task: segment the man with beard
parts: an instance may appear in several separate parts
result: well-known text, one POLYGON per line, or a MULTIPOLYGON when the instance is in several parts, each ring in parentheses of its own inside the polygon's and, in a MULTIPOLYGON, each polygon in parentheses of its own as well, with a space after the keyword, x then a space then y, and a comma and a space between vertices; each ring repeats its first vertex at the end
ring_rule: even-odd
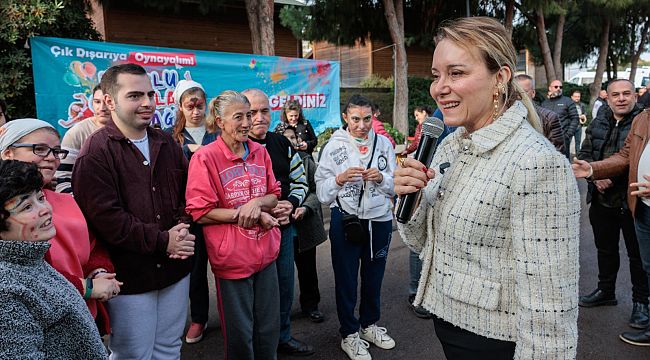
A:
POLYGON ((57 182, 56 189, 57 192, 68 193, 72 193, 71 178, 73 166, 82 147, 86 139, 95 131, 105 126, 107 122, 111 120, 111 114, 104 101, 104 93, 98 84, 93 90, 92 104, 94 115, 81 121, 68 130, 65 134, 61 142, 62 149, 69 151, 68 156, 62 159, 55 176, 57 182))
MULTIPOLYGON (((597 288, 589 294, 580 297, 579 305, 583 307, 592 307, 617 304, 615 293, 616 279, 620 264, 619 253, 619 234, 622 230, 629 260, 632 288, 633 311, 629 321, 629 326, 638 329, 644 329, 649 325, 648 310, 648 284, 646 274, 643 270, 638 243, 635 231, 633 215, 625 200, 628 191, 628 178, 627 173, 610 178, 590 181, 587 202, 591 204, 589 212, 597 253, 599 279, 597 288)), ((635 116, 642 112, 642 108, 636 105, 636 96, 634 86, 629 80, 618 79, 609 83, 607 91, 608 95, 608 106, 601 109, 586 131, 586 137, 578 158, 590 162, 604 160, 618 152, 623 146, 635 116)))
POLYGON ((562 82, 558 80, 553 80, 549 86, 548 98, 542 103, 542 107, 553 111, 557 113, 563 130, 565 155, 569 158, 570 156, 570 142, 576 131, 579 125, 579 118, 577 110, 573 101, 568 97, 562 95, 562 82))
POLYGON ((252 116, 252 127, 249 133, 249 139, 265 146, 271 158, 274 175, 281 185, 282 193, 277 206, 273 211, 275 216, 280 222, 282 235, 279 255, 276 262, 280 292, 280 338, 278 348, 278 353, 300 356, 308 356, 314 353, 313 347, 291 336, 290 316, 294 293, 294 247, 293 243, 296 232, 294 226, 290 222, 290 216, 302 204, 308 192, 308 186, 301 158, 294 150, 289 140, 283 136, 268 131, 270 124, 271 117, 269 100, 267 95, 259 89, 248 89, 241 92, 249 99, 252 116))
POLYGON ((139 65, 123 64, 109 68, 102 77, 101 84, 106 105, 111 112, 112 120, 88 138, 77 159, 72 176, 75 198, 95 235, 108 249, 118 277, 124 282, 120 295, 108 301, 107 305, 112 329, 109 344, 112 359, 180 359, 181 341, 188 310, 189 274, 192 264, 188 258, 194 254, 194 236, 188 233, 190 219, 185 213, 185 189, 188 163, 179 145, 167 134, 149 127, 155 108, 154 91, 146 71, 139 65))

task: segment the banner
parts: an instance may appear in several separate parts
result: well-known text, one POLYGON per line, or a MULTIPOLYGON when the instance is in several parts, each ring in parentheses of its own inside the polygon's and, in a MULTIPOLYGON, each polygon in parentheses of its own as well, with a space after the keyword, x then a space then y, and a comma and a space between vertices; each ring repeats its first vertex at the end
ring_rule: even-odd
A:
POLYGON ((287 100, 296 99, 301 103, 305 117, 310 121, 317 134, 330 127, 341 126, 340 115, 339 84, 340 66, 338 62, 244 54, 189 50, 45 37, 33 37, 31 43, 37 113, 38 117, 53 124, 62 134, 77 122, 93 115, 92 102, 92 88, 98 84, 105 70, 111 66, 123 63, 135 63, 145 67, 155 93, 156 112, 151 124, 158 124, 164 129, 174 125, 176 110, 173 95, 176 84, 182 79, 191 79, 204 85, 209 100, 225 90, 241 91, 250 88, 259 88, 268 94, 272 110, 271 131, 279 121, 282 108, 287 100))

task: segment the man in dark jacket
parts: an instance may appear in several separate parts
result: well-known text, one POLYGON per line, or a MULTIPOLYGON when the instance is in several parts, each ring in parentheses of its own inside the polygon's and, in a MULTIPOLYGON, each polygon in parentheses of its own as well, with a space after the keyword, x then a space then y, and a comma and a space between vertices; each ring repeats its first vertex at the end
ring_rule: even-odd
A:
MULTIPOLYGON (((560 123, 558 114, 552 111, 539 106, 533 102, 533 104, 542 124, 544 136, 554 145, 559 152, 564 153, 565 147, 564 134, 560 123)), ((531 100, 535 97, 536 92, 534 87, 533 78, 525 74, 521 74, 516 76, 517 81, 524 91, 527 93, 531 100)))
POLYGON ((72 182, 76 200, 97 240, 107 246, 119 280, 124 282, 120 295, 106 302, 112 329, 109 345, 111 359, 180 358, 181 340, 187 315, 191 262, 188 258, 194 254, 194 236, 188 233, 189 219, 185 212, 185 191, 188 163, 179 145, 168 135, 149 126, 155 110, 154 93, 150 79, 143 67, 132 64, 123 64, 109 68, 102 77, 101 84, 106 105, 111 112, 112 120, 86 140, 73 169, 72 182))
POLYGON ((579 125, 579 118, 577 110, 573 101, 568 97, 562 95, 562 82, 558 80, 553 80, 549 86, 549 92, 548 99, 543 102, 541 106, 557 113, 562 127, 565 146, 564 152, 568 159, 570 156, 570 141, 579 125))
MULTIPOLYGON (((583 307, 591 307, 607 305, 616 305, 615 288, 616 279, 620 264, 618 243, 620 230, 622 230, 628 254, 632 285, 633 309, 628 326, 639 329, 644 329, 649 325, 648 310, 648 281, 640 259, 639 246, 635 232, 633 216, 625 200, 628 189, 628 178, 626 174, 613 178, 590 181, 587 202, 591 203, 589 211, 590 221, 593 229, 598 261, 599 275, 598 287, 590 294, 580 297, 579 305, 583 307)), ((586 132, 586 137, 578 157, 589 162, 602 160, 611 156, 621 149, 631 126, 633 118, 643 110, 636 105, 636 96, 633 84, 627 80, 620 79, 610 82, 608 89, 608 107, 599 111, 597 116, 591 123, 586 132)))

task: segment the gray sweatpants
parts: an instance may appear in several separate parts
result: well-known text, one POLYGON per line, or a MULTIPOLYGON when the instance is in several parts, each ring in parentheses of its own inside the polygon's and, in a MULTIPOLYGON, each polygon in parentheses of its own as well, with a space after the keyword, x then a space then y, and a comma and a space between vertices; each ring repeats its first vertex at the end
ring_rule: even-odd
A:
POLYGON ((120 295, 108 301, 107 305, 112 329, 109 343, 110 355, 110 360, 119 360, 123 359, 136 360, 144 359, 167 360, 180 359, 181 341, 187 315, 189 300, 189 275, 178 282, 163 289, 135 295, 120 295))
POLYGON ((221 320, 221 326, 225 344, 225 360, 276 360, 277 348, 279 339, 280 317, 279 291, 276 264, 274 262, 264 269, 247 278, 233 280, 216 278, 219 313, 221 320))

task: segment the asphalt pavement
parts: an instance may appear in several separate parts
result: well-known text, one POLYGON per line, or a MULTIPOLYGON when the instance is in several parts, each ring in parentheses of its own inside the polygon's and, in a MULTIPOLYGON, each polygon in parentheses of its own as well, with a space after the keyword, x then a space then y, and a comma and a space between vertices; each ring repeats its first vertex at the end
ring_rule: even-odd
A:
MULTIPOLYGON (((370 350, 372 357, 377 360, 400 359, 445 359, 442 349, 434 333, 432 320, 417 319, 408 306, 408 250, 401 240, 398 233, 394 230, 382 292, 382 317, 378 325, 386 327, 397 343, 393 350, 382 350, 372 346, 370 350)), ((635 347, 622 342, 618 337, 621 332, 633 330, 627 326, 632 306, 629 269, 624 243, 620 240, 621 266, 617 282, 618 305, 588 309, 580 308, 578 324, 579 334, 577 359, 602 360, 616 359, 627 360, 650 360, 650 347, 635 347)), ((299 306, 294 300, 292 319, 292 335, 314 346, 316 351, 314 355, 304 358, 311 360, 346 360, 347 356, 341 351, 334 293, 334 285, 329 242, 318 246, 317 259, 321 297, 320 308, 327 320, 317 325, 301 314, 299 306)), ((584 203, 586 187, 585 181, 579 181, 582 196, 583 208, 581 219, 580 270, 580 294, 591 292, 597 285, 596 251, 593 243, 593 236, 588 217, 588 208, 584 203)), ((191 345, 183 344, 182 359, 223 359, 223 339, 220 332, 219 319, 214 302, 214 284, 211 279, 211 297, 210 318, 207 332, 203 341, 191 345)), ((279 359, 289 359, 294 358, 280 355, 279 359)), ((299 293, 296 286, 296 300, 299 293)), ((326 227, 329 220, 326 216, 326 227)))

